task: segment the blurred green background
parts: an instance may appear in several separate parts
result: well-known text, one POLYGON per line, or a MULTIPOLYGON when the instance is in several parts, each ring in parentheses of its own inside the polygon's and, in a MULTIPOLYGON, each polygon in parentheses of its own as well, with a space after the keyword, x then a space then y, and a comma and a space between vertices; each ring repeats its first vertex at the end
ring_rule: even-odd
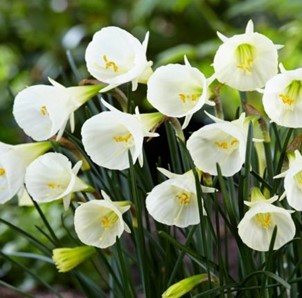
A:
MULTIPOLYGON (((215 31, 219 31, 228 36, 238 33, 243 33, 248 20, 253 19, 256 30, 272 39, 274 43, 286 45, 280 52, 280 61, 289 69, 302 67, 302 0, 249 0, 245 1, 235 0, 79 0, 1 0, 0 5, 0 141, 15 144, 26 141, 26 137, 17 126, 11 114, 14 96, 25 87, 33 84, 46 83, 48 77, 54 78, 64 85, 69 86, 76 84, 82 79, 89 77, 84 60, 85 49, 93 34, 104 26, 113 25, 121 27, 129 31, 142 41, 146 32, 150 31, 150 37, 147 57, 154 62, 154 67, 172 62, 183 62, 183 56, 187 55, 192 65, 198 67, 209 77, 213 71, 211 65, 215 52, 220 44, 215 31), (77 70, 73 72, 70 61, 74 62, 77 70)), ((1 250, 25 251, 30 250, 30 243, 16 239, 10 229, 1 225, 0 230, 0 242, 1 250)), ((0 207, 0 216, 17 224, 26 223, 28 217, 35 218, 32 209, 22 209, 7 205, 0 207)), ((1 261, 0 277, 22 288, 30 287, 31 283, 26 282, 25 274, 19 273, 12 267, 1 261)), ((223 105, 235 102, 239 96, 226 88, 222 96, 223 105)), ((49 280, 55 277, 55 269, 45 277, 49 280)), ((42 271, 41 264, 37 264, 37 272, 42 271)), ((59 229, 60 219, 53 226, 59 229)), ((36 230, 28 222, 29 229, 36 230)), ((37 217, 34 225, 39 225, 37 217)))

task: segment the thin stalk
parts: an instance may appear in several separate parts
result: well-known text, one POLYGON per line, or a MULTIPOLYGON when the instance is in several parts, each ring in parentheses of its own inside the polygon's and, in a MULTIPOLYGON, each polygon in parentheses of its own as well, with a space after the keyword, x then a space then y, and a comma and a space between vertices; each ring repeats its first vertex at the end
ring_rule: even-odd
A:
POLYGON ((134 229, 135 233, 136 246, 139 264, 145 296, 147 298, 152 298, 151 292, 148 273, 150 269, 148 268, 147 263, 147 258, 145 242, 144 237, 144 229, 143 222, 141 214, 142 206, 141 202, 139 198, 138 191, 136 183, 136 174, 134 169, 132 157, 130 151, 128 155, 130 165, 129 172, 129 176, 130 186, 131 192, 135 206, 137 222, 137 229, 134 229))

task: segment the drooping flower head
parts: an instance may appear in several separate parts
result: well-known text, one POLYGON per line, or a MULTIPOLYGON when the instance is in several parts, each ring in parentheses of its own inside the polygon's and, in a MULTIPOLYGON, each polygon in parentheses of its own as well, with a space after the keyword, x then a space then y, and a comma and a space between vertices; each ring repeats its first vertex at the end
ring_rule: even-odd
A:
POLYGON ((189 138, 187 142, 187 147, 195 164, 199 169, 212 175, 217 175, 217 169, 216 164, 218 163, 221 169, 222 175, 228 177, 233 175, 240 170, 245 160, 247 129, 244 112, 237 121, 235 120, 231 122, 221 120, 211 116, 216 122, 205 126, 194 132, 189 138))
POLYGON ((101 248, 106 248, 113 245, 116 241, 116 237, 120 238, 124 230, 130 234, 130 229, 124 221, 121 215, 126 212, 130 207, 129 203, 125 201, 113 202, 106 193, 102 191, 102 194, 105 200, 92 200, 82 204, 76 209, 74 219, 75 230, 79 238, 84 244, 101 248))
POLYGON ((49 142, 36 143, 32 143, 17 145, 10 145, 0 142, 0 203, 4 203, 9 200, 13 198, 18 193, 22 196, 24 187, 23 187, 25 171, 27 166, 37 157, 42 154, 49 149, 50 149, 51 145, 49 142))
POLYGON ((284 184, 285 194, 289 205, 296 210, 302 211, 302 157, 299 151, 296 149, 294 156, 289 156, 289 169, 286 171, 274 177, 275 178, 280 178, 284 177, 284 184))
POLYGON ((101 91, 104 92, 128 82, 132 82, 132 91, 136 90, 138 82, 145 83, 152 72, 151 66, 152 62, 147 60, 146 53, 149 35, 147 32, 144 42, 142 43, 132 35, 126 31, 117 27, 111 26, 109 27, 105 27, 95 33, 92 40, 87 47, 85 57, 87 68, 91 75, 100 81, 108 84, 110 84, 101 91))
POLYGON ((271 204, 278 199, 277 195, 267 200, 262 194, 259 189, 255 188, 252 191, 252 195, 251 202, 245 202, 250 208, 245 214, 238 226, 238 232, 240 237, 245 244, 251 248, 258 251, 268 251, 275 226, 277 226, 277 233, 273 249, 276 250, 278 249, 289 241, 292 240, 295 234, 295 225, 292 219, 289 211, 271 204))
POLYGON ((215 71, 215 75, 219 82, 224 83, 233 88, 243 91, 252 91, 263 87, 268 80, 277 74, 278 58, 277 50, 279 46, 273 44, 271 40, 265 36, 254 31, 254 26, 251 20, 248 23, 244 34, 235 35, 232 37, 228 38, 219 33, 217 34, 223 43, 216 52, 213 65, 215 71))
POLYGON ((296 128, 301 128, 302 126, 302 68, 296 69, 297 70, 286 71, 280 64, 281 73, 276 75, 268 81, 265 87, 263 97, 263 105, 266 113, 271 120, 279 125, 287 127, 296 128))
POLYGON ((37 141, 47 140, 57 134, 57 140, 61 137, 68 121, 70 118, 71 128, 72 132, 74 128, 74 121, 73 112, 77 109, 100 90, 101 86, 97 85, 89 86, 78 86, 66 88, 53 80, 49 79, 52 85, 37 85, 28 87, 17 94, 14 103, 13 110, 13 114, 17 123, 24 131, 28 136, 37 141))
POLYGON ((63 199, 65 211, 69 206, 72 192, 88 190, 89 186, 76 176, 80 169, 82 162, 80 161, 72 168, 71 162, 69 161, 67 157, 59 153, 48 153, 43 155, 42 155, 33 161, 27 168, 25 178, 26 187, 28 192, 36 202, 40 203, 49 202, 60 199, 63 199))
MULTIPOLYGON (((174 225, 180 227, 186 227, 190 225, 198 224, 200 221, 194 174, 191 170, 182 175, 172 173, 162 168, 158 168, 159 171, 169 178, 169 179, 154 187, 148 195, 146 199, 146 207, 150 215, 157 221, 167 225, 174 225)), ((204 192, 214 192, 216 189, 201 186, 204 192)), ((206 215, 205 209, 202 214, 206 215)))
POLYGON ((202 108, 204 104, 214 105, 214 103, 208 100, 208 86, 212 79, 207 80, 203 74, 196 68, 192 67, 185 57, 185 65, 177 64, 171 64, 157 68, 150 78, 148 82, 147 99, 157 110, 166 115, 172 117, 186 117, 183 126, 184 129, 188 124, 193 114, 202 108))
MULTIPOLYGON (((148 130, 152 127, 146 128, 145 123, 153 123, 149 121, 152 115, 146 118, 138 115, 134 115, 122 112, 114 108, 104 101, 103 102, 111 111, 106 111, 92 117, 85 122, 82 128, 82 139, 85 150, 94 162, 100 166, 110 169, 122 170, 129 167, 129 162, 128 151, 130 151, 132 158, 134 164, 138 158, 141 165, 142 165, 142 158, 143 140, 145 136, 157 136, 157 134, 149 133, 148 130)), ((158 119, 158 113, 155 113, 153 118, 156 122, 158 119)))

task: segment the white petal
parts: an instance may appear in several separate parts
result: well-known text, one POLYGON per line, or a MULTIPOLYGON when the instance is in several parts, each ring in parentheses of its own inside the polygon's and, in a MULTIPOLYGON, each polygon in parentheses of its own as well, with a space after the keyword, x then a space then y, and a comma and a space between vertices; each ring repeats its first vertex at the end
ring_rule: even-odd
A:
POLYGON ((117 169, 122 170, 129 167, 128 150, 130 150, 134 164, 142 151, 143 137, 142 128, 135 115, 126 114, 121 112, 107 111, 94 116, 85 122, 82 128, 82 139, 85 150, 94 162, 99 165, 111 169, 117 169))
POLYGON ((207 81, 203 74, 199 70, 188 65, 170 64, 169 65, 158 67, 148 81, 147 100, 159 111, 165 115, 173 117, 181 117, 192 114, 199 110, 205 103, 208 97, 207 85, 207 81))
POLYGON ((75 230, 79 238, 84 244, 94 246, 101 248, 105 248, 111 246, 116 242, 116 238, 121 236, 125 228, 121 213, 117 210, 111 202, 103 200, 93 200, 88 202, 81 205, 76 209, 74 218, 75 230), (118 217, 116 222, 110 227, 104 228, 102 224, 102 217, 106 216, 110 211, 118 217))

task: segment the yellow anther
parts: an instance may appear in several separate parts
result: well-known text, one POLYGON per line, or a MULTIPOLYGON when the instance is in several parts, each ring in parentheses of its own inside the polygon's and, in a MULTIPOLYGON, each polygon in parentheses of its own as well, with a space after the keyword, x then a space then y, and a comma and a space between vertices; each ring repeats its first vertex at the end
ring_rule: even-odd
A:
POLYGON ((61 188, 62 187, 61 184, 53 182, 49 182, 47 185, 48 187, 53 189, 57 188, 61 188))
POLYGON ((4 176, 6 173, 5 169, 4 168, 0 168, 0 176, 4 176))
POLYGON ((123 135, 119 136, 115 136, 113 137, 114 141, 119 142, 123 142, 127 143, 132 137, 132 135, 130 132, 129 134, 122 136, 123 135))
POLYGON ((117 72, 118 70, 118 65, 113 61, 109 61, 106 55, 103 55, 103 59, 105 63, 105 69, 108 69, 112 67, 114 72, 117 72))
POLYGON ((191 203, 191 199, 190 198, 191 194, 187 192, 183 192, 180 194, 176 195, 177 200, 178 200, 181 205, 189 205, 191 203))
POLYGON ((279 96, 284 104, 286 104, 290 106, 294 104, 295 102, 295 100, 288 95, 284 94, 280 94, 279 96))
POLYGON ((182 93, 178 94, 179 97, 182 102, 185 103, 188 101, 193 101, 193 102, 197 100, 198 100, 198 99, 200 95, 201 94, 187 94, 182 93))
POLYGON ((110 228, 111 226, 115 224, 118 219, 118 216, 112 211, 102 217, 101 219, 101 223, 102 227, 106 229, 106 228, 110 228))
POLYGON ((257 223, 261 225, 265 230, 266 228, 266 230, 272 226, 272 217, 270 213, 260 213, 256 215, 256 219, 257 223))
POLYGON ((220 148, 225 150, 229 148, 227 147, 229 147, 227 142, 217 142, 219 141, 215 142, 215 145, 220 148))
POLYGON ((247 74, 250 75, 252 71, 252 68, 254 60, 254 48, 252 45, 248 44, 242 44, 237 47, 236 52, 237 63, 237 67, 247 74))
POLYGON ((48 115, 48 111, 46 106, 42 106, 40 109, 40 111, 43 116, 47 116, 48 115))
POLYGON ((302 190, 302 171, 299 171, 298 173, 294 175, 294 180, 295 178, 296 183, 300 190, 302 190))

